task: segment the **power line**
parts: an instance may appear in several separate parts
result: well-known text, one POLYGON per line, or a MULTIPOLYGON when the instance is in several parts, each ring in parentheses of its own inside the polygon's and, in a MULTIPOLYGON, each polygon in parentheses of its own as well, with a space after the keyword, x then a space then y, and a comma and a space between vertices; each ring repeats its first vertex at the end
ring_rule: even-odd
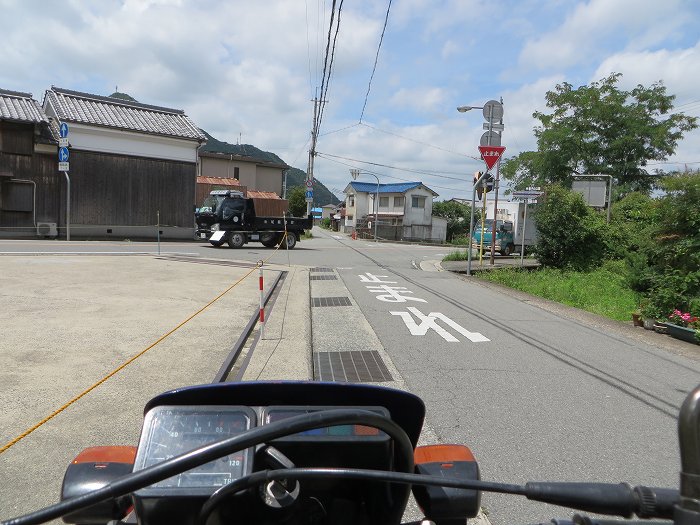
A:
POLYGON ((369 80, 368 87, 363 106, 360 118, 359 119, 359 123, 362 123, 362 119, 364 115, 370 91, 373 78, 375 74, 379 55, 385 32, 387 26, 390 9, 392 0, 389 0, 384 23, 378 46, 375 58, 373 69, 369 80))
POLYGON ((354 124, 338 129, 320 134, 319 136, 323 136, 332 134, 349 129, 360 125, 360 123, 354 123, 354 124))
POLYGON ((308 0, 305 0, 305 16, 307 39, 307 54, 309 74, 309 79, 310 91, 313 95, 313 77, 311 65, 311 58, 310 41, 308 11, 308 0))
MULTIPOLYGON (((318 134, 323 117, 325 106, 327 102, 327 95, 331 78, 335 52, 338 33, 339 33, 341 14, 344 0, 341 0, 338 9, 336 26, 330 58, 330 63, 329 65, 327 79, 325 87, 325 91, 322 89, 321 103, 318 122, 317 132, 318 134)), ((330 27, 329 29, 329 39, 330 37, 330 27)), ((331 21, 331 28, 332 26, 332 19, 331 21)))
MULTIPOLYGON (((386 178, 397 180, 404 182, 420 182, 413 180, 389 175, 385 173, 375 172, 366 169, 362 171, 372 174, 386 178)), ((319 153, 319 156, 321 156, 326 160, 345 166, 352 168, 356 168, 356 165, 350 164, 326 157, 325 155, 319 153)), ((464 188, 460 188, 448 187, 436 185, 431 184, 431 187, 441 189, 453 191, 458 192, 464 191, 464 188)), ((466 178, 464 182, 469 182, 466 178)))
POLYGON ((461 181, 465 180, 464 177, 459 178, 436 174, 439 173, 445 173, 443 172, 432 172, 421 170, 415 170, 406 168, 402 168, 374 162, 366 161, 335 155, 319 152, 317 152, 318 155, 327 158, 331 157, 333 158, 346 160, 354 162, 358 162, 363 164, 391 169, 424 175, 453 180, 461 181))
POLYGON ((372 126, 361 121, 359 124, 367 127, 374 130, 406 140, 433 148, 442 151, 457 155, 462 157, 469 158, 475 160, 480 161, 483 159, 476 157, 460 153, 437 146, 432 144, 417 140, 407 137, 388 131, 372 126))
MULTIPOLYGON (((326 49, 324 58, 324 62, 320 92, 322 101, 323 99, 324 89, 326 81, 326 73, 328 69, 328 62, 330 49, 332 29, 334 24, 336 0, 333 0, 332 8, 326 45, 326 49)), ((320 114, 317 113, 314 123, 314 134, 317 135, 321 121, 320 114)))

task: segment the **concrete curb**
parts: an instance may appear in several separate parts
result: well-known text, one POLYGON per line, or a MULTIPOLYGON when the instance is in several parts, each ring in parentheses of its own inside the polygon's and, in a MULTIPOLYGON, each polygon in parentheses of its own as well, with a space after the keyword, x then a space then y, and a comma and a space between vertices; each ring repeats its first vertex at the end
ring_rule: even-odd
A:
POLYGON ((313 378, 311 354, 311 317, 309 301, 310 294, 308 269, 296 267, 290 269, 273 307, 267 314, 263 337, 258 339, 251 358, 243 376, 243 381, 264 380, 309 380, 313 378))

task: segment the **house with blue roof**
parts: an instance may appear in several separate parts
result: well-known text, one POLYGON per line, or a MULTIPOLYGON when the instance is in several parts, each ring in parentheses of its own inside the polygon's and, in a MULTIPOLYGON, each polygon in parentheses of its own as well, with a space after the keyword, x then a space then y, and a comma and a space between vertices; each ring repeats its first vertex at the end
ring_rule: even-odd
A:
POLYGON ((446 225, 444 219, 432 217, 432 201, 438 194, 420 182, 413 182, 382 184, 367 182, 353 181, 345 188, 346 204, 344 231, 349 232, 366 229, 373 235, 374 227, 373 221, 377 220, 377 236, 384 239, 399 240, 423 240, 435 242, 445 241, 446 225))

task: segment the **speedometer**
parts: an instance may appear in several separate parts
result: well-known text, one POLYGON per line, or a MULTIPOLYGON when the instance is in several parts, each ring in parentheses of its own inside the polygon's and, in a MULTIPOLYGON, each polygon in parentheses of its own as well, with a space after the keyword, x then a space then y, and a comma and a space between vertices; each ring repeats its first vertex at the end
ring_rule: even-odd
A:
MULTIPOLYGON (((255 413, 247 407, 213 406, 159 406, 150 410, 146 415, 134 467, 134 470, 141 470, 203 446, 236 436, 255 426, 256 418, 255 413)), ((251 468, 250 450, 244 450, 215 460, 152 485, 146 491, 176 490, 194 493, 208 493, 248 473, 251 468)))

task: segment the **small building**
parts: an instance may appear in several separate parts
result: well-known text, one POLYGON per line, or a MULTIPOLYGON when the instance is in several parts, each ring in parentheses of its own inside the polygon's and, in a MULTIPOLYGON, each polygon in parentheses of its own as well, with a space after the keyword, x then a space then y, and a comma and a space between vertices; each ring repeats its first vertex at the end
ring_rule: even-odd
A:
POLYGON ((256 191, 273 192, 282 198, 283 192, 284 174, 290 167, 275 154, 263 151, 251 145, 243 144, 230 144, 216 139, 205 132, 208 141, 199 151, 199 177, 204 177, 208 179, 218 178, 233 179, 237 181, 243 186, 256 191))
POLYGON ((338 209, 338 205, 331 204, 327 204, 321 207, 321 219, 331 219, 338 209))
MULTIPOLYGON (((191 239, 194 233, 194 215, 197 168, 197 151, 207 138, 182 110, 139 103, 129 98, 107 97, 53 87, 44 94, 43 109, 48 117, 68 125, 71 202, 70 219, 71 235, 82 238, 156 238, 159 229, 163 238, 191 239)), ((65 227, 65 217, 63 211, 57 221, 65 227)))
POLYGON ((52 124, 39 103, 28 93, 0 89, 0 237, 23 237, 40 235, 54 236, 58 234, 57 226, 61 212, 60 203, 65 201, 65 182, 58 170, 58 129, 52 124))
POLYGON ((401 240, 415 240, 441 242, 445 240, 446 228, 433 224, 432 209, 432 201, 438 194, 420 182, 414 182, 390 184, 378 184, 354 181, 345 188, 346 204, 344 232, 366 230, 373 236, 374 228, 373 220, 377 220, 377 236, 384 239, 401 240))

